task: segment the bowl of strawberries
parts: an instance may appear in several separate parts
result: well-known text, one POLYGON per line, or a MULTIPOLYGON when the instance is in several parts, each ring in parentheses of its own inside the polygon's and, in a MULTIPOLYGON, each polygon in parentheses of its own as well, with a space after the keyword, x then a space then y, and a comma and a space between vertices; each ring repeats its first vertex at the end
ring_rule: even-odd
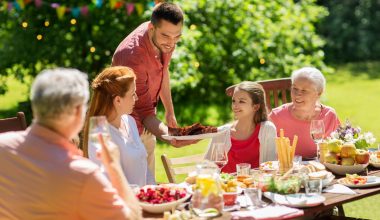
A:
POLYGON ((151 185, 140 188, 136 195, 139 200, 140 205, 144 211, 152 213, 162 213, 166 211, 169 211, 176 208, 180 204, 186 201, 192 195, 187 192, 185 188, 179 187, 175 185, 169 184, 171 185, 151 185))

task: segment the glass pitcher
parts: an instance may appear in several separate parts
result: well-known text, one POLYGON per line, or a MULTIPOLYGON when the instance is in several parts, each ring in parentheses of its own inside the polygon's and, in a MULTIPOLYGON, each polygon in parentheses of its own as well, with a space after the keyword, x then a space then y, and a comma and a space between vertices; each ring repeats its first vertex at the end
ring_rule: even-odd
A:
POLYGON ((210 161, 205 161, 197 165, 197 174, 195 188, 194 193, 192 199, 192 209, 195 214, 200 217, 209 218, 219 216, 221 215, 223 208, 223 196, 221 188, 221 184, 218 170, 218 166, 214 163, 210 161))

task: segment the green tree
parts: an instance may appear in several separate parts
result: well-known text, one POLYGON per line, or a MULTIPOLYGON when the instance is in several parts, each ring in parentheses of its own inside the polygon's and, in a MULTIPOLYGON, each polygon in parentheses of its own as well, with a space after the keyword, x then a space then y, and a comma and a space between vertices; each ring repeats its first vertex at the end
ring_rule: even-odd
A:
POLYGON ((318 0, 319 4, 326 6, 329 10, 329 14, 318 27, 318 32, 325 38, 327 43, 324 48, 327 61, 332 62, 363 61, 364 60, 380 60, 380 45, 379 41, 380 33, 380 1, 374 0, 358 0, 340 1, 318 0))
MULTIPOLYGON (((125 0, 119 9, 111 8, 110 1, 68 0, 63 1, 51 0, 44 0, 41 7, 36 7, 34 3, 26 4, 24 10, 18 10, 14 7, 10 12, 4 7, 0 12, 0 76, 11 74, 16 75, 20 80, 26 75, 30 75, 34 76, 43 69, 54 66, 77 68, 85 72, 89 73, 91 78, 102 69, 111 63, 111 59, 114 51, 119 43, 125 36, 146 19, 146 16, 139 15, 135 10, 129 15, 127 14, 125 0), (56 10, 50 6, 55 3, 65 6, 71 10, 65 13, 61 19, 58 18, 56 10), (75 15, 72 11, 73 8, 87 6, 89 11, 87 16, 81 14, 75 15), (103 5, 96 4, 96 2, 103 2, 103 5)), ((139 1, 134 1, 134 5, 139 2, 147 11, 147 4, 152 1, 141 0, 139 1)), ((5 87, 0 84, 3 93, 5 87)))

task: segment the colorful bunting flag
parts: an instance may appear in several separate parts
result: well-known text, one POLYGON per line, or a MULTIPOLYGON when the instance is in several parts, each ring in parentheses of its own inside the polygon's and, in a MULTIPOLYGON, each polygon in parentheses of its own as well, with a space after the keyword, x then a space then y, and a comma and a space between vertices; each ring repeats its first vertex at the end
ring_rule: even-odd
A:
POLYGON ((117 1, 114 7, 116 9, 118 9, 122 7, 123 6, 123 2, 119 1, 117 1))
POLYGON ((24 0, 16 0, 17 3, 21 9, 24 9, 25 7, 24 0))
POLYGON ((80 8, 80 11, 82 15, 86 17, 88 14, 88 10, 89 12, 88 7, 89 6, 84 6, 80 8))
POLYGON ((100 8, 102 6, 103 2, 103 0, 95 0, 95 4, 97 8, 100 8))
POLYGON ((134 4, 130 3, 127 3, 126 6, 127 14, 129 15, 133 12, 134 8, 134 4))
POLYGON ((156 3, 154 2, 149 2, 148 5, 149 8, 153 8, 154 7, 156 3))
POLYGON ((57 9, 60 5, 61 4, 55 3, 51 3, 51 5, 50 6, 55 9, 57 9))
POLYGON ((141 15, 143 12, 143 4, 139 3, 136 3, 135 5, 138 15, 141 15))
MULTIPOLYGON (((92 0, 92 3, 87 5, 71 7, 67 7, 66 5, 58 3, 53 3, 47 2, 43 0, 15 0, 11 1, 5 1, 0 4, 0 10, 6 10, 10 11, 14 8, 19 11, 23 10, 29 4, 33 2, 35 7, 38 8, 42 7, 44 5, 56 10, 57 16, 60 20, 65 16, 66 12, 71 13, 72 16, 76 18, 80 15, 86 16, 96 8, 101 8, 104 4, 104 0, 92 0)), ((144 6, 142 3, 132 3, 125 0, 109 0, 109 5, 111 9, 119 9, 125 7, 127 15, 131 15, 135 9, 138 15, 142 14, 144 10, 144 6)), ((145 7, 152 8, 158 2, 162 2, 162 0, 155 0, 147 3, 145 7)))
POLYGON ((34 0, 35 6, 38 8, 42 6, 42 0, 34 0))
POLYGON ((58 19, 62 20, 61 19, 63 18, 66 11, 66 7, 64 6, 60 6, 56 8, 57 14, 58 19))
POLYGON ((11 11, 13 8, 13 4, 12 3, 8 3, 7 7, 8 11, 11 11))
POLYGON ((110 8, 114 9, 113 8, 115 7, 117 0, 109 0, 110 8))
POLYGON ((78 18, 80 14, 80 8, 78 7, 74 7, 71 9, 71 13, 73 17, 78 18))

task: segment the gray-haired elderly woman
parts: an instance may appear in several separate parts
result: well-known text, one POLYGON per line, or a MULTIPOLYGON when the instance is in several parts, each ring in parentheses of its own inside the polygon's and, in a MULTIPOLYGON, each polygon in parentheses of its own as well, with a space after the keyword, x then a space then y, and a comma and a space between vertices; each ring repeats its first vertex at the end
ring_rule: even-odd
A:
POLYGON ((292 85, 291 88, 291 98, 292 102, 273 109, 269 116, 270 120, 275 124, 278 134, 280 129, 284 129, 285 135, 291 139, 297 134, 299 138, 295 154, 300 155, 304 158, 311 158, 316 156, 317 148, 310 135, 310 125, 312 120, 323 120, 325 129, 325 137, 327 136, 339 126, 340 122, 334 109, 321 103, 320 98, 325 89, 326 80, 322 73, 318 69, 311 67, 304 67, 293 72, 291 76, 292 85))
POLYGON ((34 118, 32 125, 25 131, 11 132, 0 134, 0 160, 4 169, 0 169, 0 197, 2 201, 0 208, 0 215, 7 219, 36 219, 40 218, 51 219, 141 219, 141 210, 138 206, 138 202, 133 193, 126 183, 117 159, 117 148, 110 142, 107 147, 103 144, 102 158, 115 189, 94 163, 87 159, 82 157, 80 151, 69 141, 78 134, 82 127, 87 103, 89 96, 89 87, 86 75, 75 69, 54 69, 44 71, 36 77, 31 90, 31 100, 34 118))

